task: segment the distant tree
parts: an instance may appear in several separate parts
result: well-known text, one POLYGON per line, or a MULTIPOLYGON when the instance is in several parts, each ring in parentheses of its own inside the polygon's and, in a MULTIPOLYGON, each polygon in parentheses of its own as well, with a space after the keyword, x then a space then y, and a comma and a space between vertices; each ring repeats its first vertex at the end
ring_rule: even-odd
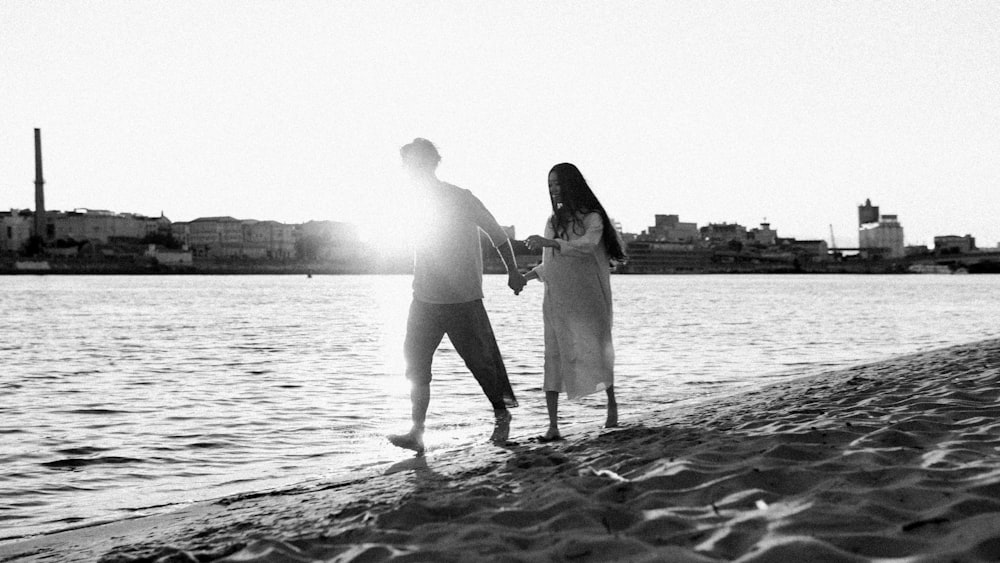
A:
POLYGON ((154 232, 156 233, 149 233, 139 241, 143 244, 154 244, 165 247, 169 249, 179 249, 182 247, 182 243, 177 239, 172 236, 172 234, 168 233, 154 232))
POLYGON ((33 234, 25 243, 20 252, 24 257, 34 257, 43 254, 45 245, 42 237, 33 234))
POLYGON ((331 237, 329 233, 315 234, 305 235, 299 238, 295 242, 295 249, 296 255, 300 260, 309 261, 315 261, 319 259, 321 255, 321 250, 331 244, 331 237))

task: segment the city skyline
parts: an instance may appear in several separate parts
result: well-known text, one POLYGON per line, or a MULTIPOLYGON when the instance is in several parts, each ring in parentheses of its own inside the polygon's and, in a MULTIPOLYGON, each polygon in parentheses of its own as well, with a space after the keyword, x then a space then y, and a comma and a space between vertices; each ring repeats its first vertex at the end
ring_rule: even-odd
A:
MULTIPOLYGON (((45 213, 62 215, 78 213, 109 214, 117 216, 156 218, 161 217, 166 218, 170 224, 187 224, 199 221, 224 219, 247 223, 277 223, 293 226, 297 226, 312 223, 336 223, 350 225, 364 241, 374 234, 366 230, 365 226, 348 220, 324 218, 312 218, 300 223, 285 222, 268 218, 246 217, 235 217, 230 214, 211 216, 202 216, 189 219, 173 219, 163 210, 157 215, 124 210, 94 209, 77 207, 68 209, 46 209, 45 213)), ((856 250, 858 246, 863 246, 860 240, 856 246, 837 244, 831 232, 829 238, 820 237, 809 239, 779 231, 779 226, 766 221, 756 224, 747 224, 725 221, 713 222, 686 221, 682 223, 690 223, 700 230, 713 227, 744 227, 748 234, 761 228, 779 238, 802 241, 821 240, 828 243, 830 249, 856 250)), ((655 224, 659 217, 673 217, 677 220, 684 219, 674 214, 658 213, 654 211, 652 215, 653 220, 645 227, 636 231, 622 230, 622 234, 636 236, 651 235, 657 228, 655 224)), ((858 231, 879 224, 887 217, 892 224, 898 224, 895 214, 875 215, 874 220, 864 221, 864 228, 859 217, 858 231)), ((968 233, 964 235, 935 235, 934 239, 943 238, 963 238, 971 236, 973 241, 977 240, 974 234, 968 233)), ((514 240, 523 240, 526 236, 519 233, 516 225, 503 225, 505 230, 513 228, 515 233, 514 240)), ((34 215, 34 210, 29 208, 10 208, 10 212, 28 212, 34 215)), ((931 245, 904 243, 908 247, 926 246, 933 251, 935 245, 933 240, 931 245)), ((383 242, 381 246, 392 248, 401 246, 391 242, 383 242)), ((867 199, 865 207, 871 207, 871 202, 867 199)), ((977 248, 987 248, 978 243, 977 248)), ((0 207, 0 213, 7 211, 0 207)), ((880 209, 875 205, 876 214, 880 209)))
POLYGON ((786 236, 828 240, 831 224, 839 247, 858 244, 856 208, 868 198, 899 218, 909 245, 932 245, 934 236, 971 234, 982 247, 996 247, 1000 141, 1000 39, 993 31, 1000 22, 1000 5, 984 2, 778 3, 638 3, 627 6, 571 2, 493 4, 429 2, 402 6, 246 3, 174 4, 111 1, 98 4, 0 4, 4 112, 0 116, 0 195, 9 208, 33 208, 32 129, 42 129, 48 208, 125 210, 183 221, 219 215, 294 223, 326 219, 360 223, 405 237, 407 229, 397 148, 418 135, 432 139, 442 150, 441 178, 474 191, 504 225, 514 225, 521 237, 540 231, 548 212, 546 173, 558 161, 578 163, 613 218, 628 232, 642 232, 657 211, 700 223, 735 222, 752 227, 766 220, 786 236))

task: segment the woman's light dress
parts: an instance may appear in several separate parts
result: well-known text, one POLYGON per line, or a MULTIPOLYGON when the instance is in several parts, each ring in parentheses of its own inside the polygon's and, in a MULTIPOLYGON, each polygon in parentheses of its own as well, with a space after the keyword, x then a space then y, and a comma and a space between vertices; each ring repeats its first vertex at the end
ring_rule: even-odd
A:
POLYGON ((544 284, 543 313, 545 353, 544 366, 544 391, 566 392, 569 399, 575 399, 611 387, 614 380, 614 350, 612 340, 613 313, 610 280, 609 257, 602 241, 603 225, 600 213, 588 213, 577 220, 560 239, 556 239, 551 220, 546 225, 544 237, 557 240, 559 248, 544 247, 542 263, 533 270, 544 284))

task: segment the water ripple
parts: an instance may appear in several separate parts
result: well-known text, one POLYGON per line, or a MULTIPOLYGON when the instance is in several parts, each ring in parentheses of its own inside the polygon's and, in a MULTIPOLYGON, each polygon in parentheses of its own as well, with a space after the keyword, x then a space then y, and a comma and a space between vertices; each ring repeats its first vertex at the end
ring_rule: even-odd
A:
POLYGON ((142 463, 142 460, 134 458, 111 456, 106 457, 88 458, 68 458, 39 464, 52 469, 76 469, 96 465, 112 464, 117 465, 142 463))
MULTIPOLYGON (((0 539, 118 518, 155 507, 263 489, 393 459, 381 436, 408 424, 409 405, 400 352, 411 290, 408 276, 284 277, 25 276, 9 278, 0 297, 7 323, 20 329, 0 346, 5 368, 0 375, 0 496, 8 501, 0 509, 0 539)), ((614 276, 616 383, 623 418, 686 400, 838 366, 999 335, 1000 297, 990 276, 614 276)), ((541 386, 543 355, 540 287, 536 284, 514 299, 501 276, 487 276, 485 301, 521 407, 515 433, 544 429, 546 416, 541 386)), ((429 435, 441 440, 472 440, 488 430, 492 412, 447 338, 435 360, 429 435)), ((595 395, 561 408, 568 423, 601 420, 604 398, 595 395)))

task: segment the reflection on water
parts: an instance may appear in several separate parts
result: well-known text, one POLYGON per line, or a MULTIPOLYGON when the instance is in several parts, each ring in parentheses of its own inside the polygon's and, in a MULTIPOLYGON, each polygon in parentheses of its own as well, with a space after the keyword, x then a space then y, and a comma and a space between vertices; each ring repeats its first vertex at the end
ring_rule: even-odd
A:
MULTIPOLYGON (((409 276, 234 276, 230 277, 18 276, 4 278, 0 300, 6 328, 0 342, 0 511, 0 539, 147 511, 157 507, 318 478, 336 478, 359 466, 396 461, 403 455, 383 442, 384 433, 407 427, 409 406, 402 370, 401 346, 409 297, 409 276)), ((990 276, 614 276, 617 391, 624 421, 640 420, 643 410, 669 408, 669 404, 820 369, 999 335, 1000 294, 990 276)), ((488 276, 486 303, 521 406, 515 413, 514 440, 543 431, 541 288, 533 283, 517 298, 506 289, 504 276, 488 276)), ((448 447, 486 439, 491 421, 490 407, 446 338, 435 359, 427 446, 448 447)), ((598 425, 603 419, 603 395, 562 407, 567 424, 598 425)))

